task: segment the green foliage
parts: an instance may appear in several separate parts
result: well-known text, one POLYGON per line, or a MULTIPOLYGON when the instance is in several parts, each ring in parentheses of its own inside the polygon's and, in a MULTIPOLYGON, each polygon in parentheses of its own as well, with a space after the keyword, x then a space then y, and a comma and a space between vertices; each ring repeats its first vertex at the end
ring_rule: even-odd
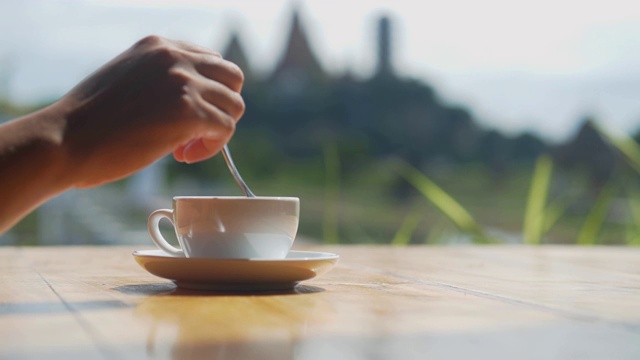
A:
MULTIPOLYGON (((358 100, 362 106, 349 111, 360 111, 370 100, 393 109, 374 113, 375 121, 359 113, 350 118, 340 118, 340 97, 331 100, 326 107, 316 106, 321 115, 309 116, 305 109, 282 113, 251 109, 248 113, 261 121, 252 124, 251 116, 243 121, 231 144, 237 165, 253 190, 260 195, 300 196, 301 200, 300 234, 328 244, 345 243, 383 243, 401 246, 413 243, 447 244, 461 237, 479 243, 499 241, 487 235, 487 229, 501 233, 501 238, 533 244, 544 242, 587 245, 598 244, 617 244, 640 245, 640 186, 635 185, 640 173, 640 145, 630 137, 606 135, 633 170, 618 171, 616 182, 608 182, 593 200, 590 196, 594 188, 584 169, 568 169, 560 160, 556 163, 547 155, 525 161, 547 149, 533 137, 521 137, 515 145, 496 132, 484 134, 479 146, 477 135, 463 131, 471 122, 464 110, 438 108, 434 99, 425 105, 456 126, 433 132, 419 115, 423 109, 412 103, 401 106, 387 104, 383 87, 378 85, 375 92, 364 91, 358 100), (429 176, 402 160, 399 168, 395 160, 398 156, 427 166, 429 176), (350 128, 345 124, 363 118, 368 122, 350 128), (512 155, 520 159, 516 165, 500 157, 512 155), (622 198, 615 203, 626 205, 610 212, 616 195, 622 198), (410 126, 400 126, 401 118, 412 118, 410 126), (411 142, 396 141, 403 136, 411 136, 411 142), (416 130, 407 135, 407 127, 416 130), (466 142, 471 148, 463 150, 466 142)), ((186 165, 167 160, 169 184, 196 184, 197 194, 233 195, 239 193, 220 156, 209 161, 186 165)), ((8 243, 37 244, 38 216, 34 214, 15 227, 8 243)), ((132 228, 139 231, 147 212, 131 220, 132 228)), ((179 187, 170 188, 166 198, 183 193, 179 187)), ((127 190, 125 182, 118 184, 123 195, 127 190)), ((429 94, 415 94, 416 100, 429 94)))
POLYGON ((400 175, 412 185, 429 201, 440 211, 456 224, 459 229, 472 235, 475 242, 482 243, 488 243, 490 239, 476 221, 457 201, 421 172, 406 162, 400 162, 400 175))
POLYGON ((414 234, 423 215, 423 211, 416 205, 406 216, 391 242, 392 245, 401 246, 408 245, 410 242, 414 234))
POLYGON ((323 226, 324 244, 335 244, 339 243, 338 219, 339 213, 339 203, 340 179, 341 175, 340 166, 340 156, 336 142, 328 141, 324 147, 324 152, 326 176, 325 195, 325 204, 323 226))
MULTIPOLYGON (((605 137, 623 154, 626 161, 630 167, 640 174, 640 145, 632 137, 622 134, 613 135, 603 129, 599 128, 599 132, 605 137)), ((627 226, 626 243, 629 245, 640 245, 640 195, 635 186, 630 185, 626 187, 627 199, 629 205, 630 219, 627 226)), ((602 191, 602 192, 596 204, 592 210, 595 221, 601 220, 598 218, 604 216, 603 209, 607 204, 611 200, 606 198, 608 194, 604 191, 610 192, 609 186, 602 191)), ((596 240, 589 236, 593 236, 589 231, 593 232, 595 230, 583 228, 584 234, 580 240, 589 244, 596 240)))
POLYGON ((447 228, 446 224, 440 222, 436 222, 431 228, 428 235, 424 240, 424 244, 446 244, 449 239, 455 235, 455 229, 452 230, 447 228))
POLYGON ((577 244, 582 245, 593 245, 597 243, 598 235, 605 221, 609 207, 613 198, 615 189, 612 183, 610 182, 601 190, 595 202, 588 213, 577 239, 577 244))
POLYGON ((570 204, 570 202, 564 197, 559 197, 548 205, 545 211, 544 221, 542 234, 547 233, 560 219, 566 212, 570 204))
POLYGON ((640 246, 640 192, 638 191, 636 186, 627 185, 628 202, 630 213, 631 221, 628 222, 627 227, 626 243, 629 245, 640 246))
POLYGON ((614 135, 601 129, 598 130, 623 154, 624 154, 628 164, 635 170, 640 174, 640 145, 632 138, 623 134, 614 135))
MULTIPOLYGON (((536 162, 532 177, 525 214, 523 230, 524 240, 525 244, 540 244, 545 228, 550 225, 546 222, 545 212, 553 167, 553 163, 549 156, 543 154, 536 162)), ((557 217, 559 211, 555 210, 552 214, 557 217)))

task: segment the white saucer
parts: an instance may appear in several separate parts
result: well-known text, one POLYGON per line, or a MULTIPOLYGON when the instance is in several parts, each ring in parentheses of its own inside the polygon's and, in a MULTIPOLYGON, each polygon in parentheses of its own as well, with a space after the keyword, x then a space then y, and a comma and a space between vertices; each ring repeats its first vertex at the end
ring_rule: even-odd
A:
POLYGON ((297 284, 328 272, 338 262, 339 256, 331 253, 304 251, 290 251, 286 258, 280 260, 187 258, 173 257, 160 250, 140 250, 133 252, 133 256, 140 266, 152 274, 172 281, 179 287, 188 289, 222 291, 255 291, 288 290, 293 289, 297 284))

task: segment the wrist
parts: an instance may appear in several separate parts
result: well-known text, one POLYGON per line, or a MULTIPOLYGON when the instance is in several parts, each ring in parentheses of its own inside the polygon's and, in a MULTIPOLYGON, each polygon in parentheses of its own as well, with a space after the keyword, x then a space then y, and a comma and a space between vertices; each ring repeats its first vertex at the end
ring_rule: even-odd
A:
POLYGON ((59 115, 55 108, 51 107, 1 125, 0 132, 0 196, 3 200, 3 205, 0 209, 0 233, 6 230, 39 205, 71 187, 69 167, 63 143, 64 118, 59 115))
POLYGON ((43 173, 56 192, 61 192, 69 189, 73 187, 72 169, 73 165, 69 155, 69 145, 65 135, 67 121, 66 114, 57 102, 52 105, 33 114, 29 119, 30 125, 37 129, 33 135, 34 151, 39 151, 37 159, 42 159, 43 173))

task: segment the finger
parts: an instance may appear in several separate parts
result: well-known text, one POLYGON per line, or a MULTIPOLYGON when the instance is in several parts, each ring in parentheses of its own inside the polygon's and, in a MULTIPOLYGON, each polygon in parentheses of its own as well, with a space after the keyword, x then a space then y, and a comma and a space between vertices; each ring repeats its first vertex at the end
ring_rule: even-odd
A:
POLYGON ((245 108, 245 104, 243 98, 239 93, 232 91, 224 85, 218 82, 206 78, 202 78, 197 85, 199 88, 201 98, 210 104, 218 108, 232 117, 236 122, 244 114, 245 108))
POLYGON ((202 126, 194 137, 217 138, 229 139, 235 130, 237 119, 219 107, 209 102, 200 93, 194 95, 195 103, 198 107, 197 111, 201 114, 200 118, 206 121, 201 122, 202 126))
POLYGON ((196 71, 209 79, 217 81, 225 85, 230 89, 237 92, 241 91, 244 80, 244 75, 241 69, 235 64, 229 61, 223 59, 200 54, 194 60, 196 71))
POLYGON ((173 155, 176 161, 181 162, 185 162, 184 157, 184 150, 186 146, 187 145, 181 145, 173 151, 173 155))
POLYGON ((226 144, 233 134, 235 130, 236 119, 219 108, 209 103, 196 93, 194 97, 196 100, 194 104, 197 108, 196 112, 200 114, 196 117, 198 121, 197 129, 186 143, 177 147, 173 152, 174 157, 177 161, 190 163, 203 160, 216 154, 224 144, 226 144))
POLYGON ((200 138, 188 143, 184 148, 182 155, 182 157, 186 163, 192 163, 208 159, 217 154, 227 142, 227 139, 211 138, 200 138))
POLYGON ((151 49, 158 48, 175 49, 176 48, 183 51, 201 54, 218 58, 222 58, 221 54, 211 49, 188 42, 179 40, 170 39, 155 35, 151 35, 143 38, 136 42, 133 46, 151 49))
POLYGON ((184 41, 178 40, 172 40, 173 43, 180 48, 189 51, 201 54, 213 56, 217 58, 222 59, 222 55, 218 52, 208 48, 199 45, 184 41))

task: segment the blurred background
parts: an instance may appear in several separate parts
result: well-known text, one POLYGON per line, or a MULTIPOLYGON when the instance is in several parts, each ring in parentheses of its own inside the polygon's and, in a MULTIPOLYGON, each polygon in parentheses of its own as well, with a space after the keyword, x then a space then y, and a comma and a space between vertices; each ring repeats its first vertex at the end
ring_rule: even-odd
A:
MULTIPOLYGON (((217 50, 244 69, 246 81, 243 93, 248 108, 230 145, 237 167, 257 195, 301 197, 300 240, 311 242, 340 243, 446 244, 485 243, 640 244, 640 147, 640 14, 631 0, 446 1, 416 1, 242 0, 148 0, 126 1, 111 0, 21 1, 0 0, 0 123, 51 104, 90 73, 146 35, 153 34, 193 42, 217 50)), ((193 165, 179 164, 169 156, 130 178, 95 189, 71 191, 49 201, 0 238, 2 245, 135 244, 150 246, 145 220, 153 209, 170 207, 173 195, 241 195, 220 155, 213 159, 193 165)))

